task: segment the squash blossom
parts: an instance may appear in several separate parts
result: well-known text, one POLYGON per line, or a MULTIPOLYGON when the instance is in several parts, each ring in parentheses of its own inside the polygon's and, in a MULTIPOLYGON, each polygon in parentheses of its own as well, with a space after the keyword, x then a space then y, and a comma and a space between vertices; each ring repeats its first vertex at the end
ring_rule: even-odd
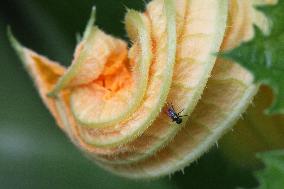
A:
POLYGON ((34 82, 42 100, 55 119, 58 125, 80 151, 102 167, 120 176, 136 179, 149 179, 164 176, 182 169, 194 161, 214 145, 221 136, 232 127, 246 109, 257 92, 259 86, 254 84, 252 74, 237 64, 227 60, 216 57, 216 53, 229 50, 254 37, 254 30, 253 25, 257 25, 264 33, 269 31, 269 20, 263 13, 254 8, 256 5, 273 4, 277 2, 265 0, 153 0, 147 5, 144 13, 133 10, 127 10, 125 21, 126 30, 132 42, 132 47, 128 48, 127 42, 107 34, 94 25, 95 19, 95 9, 91 12, 91 17, 83 35, 75 50, 74 57, 70 67, 66 68, 58 63, 48 59, 21 45, 10 32, 9 36, 12 44, 34 82), (173 122, 165 112, 168 108, 167 103, 172 103, 177 110, 183 111, 189 117, 183 117, 183 122, 179 124, 173 122))

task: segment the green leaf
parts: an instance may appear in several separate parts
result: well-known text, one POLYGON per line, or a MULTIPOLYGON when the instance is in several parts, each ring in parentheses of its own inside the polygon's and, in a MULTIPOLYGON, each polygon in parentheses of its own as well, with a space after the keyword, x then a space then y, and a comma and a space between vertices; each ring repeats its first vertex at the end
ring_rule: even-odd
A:
POLYGON ((270 86, 273 90, 275 95, 275 99, 272 105, 266 112, 270 114, 275 114, 280 113, 284 114, 284 10, 284 1, 280 0, 277 6, 262 7, 258 8, 265 13, 270 17, 272 24, 272 29, 269 35, 263 34, 259 29, 255 27, 255 35, 254 39, 248 42, 243 43, 238 47, 228 52, 226 52, 222 55, 223 57, 235 60, 239 64, 248 70, 253 74, 256 83, 264 84, 270 86))
POLYGON ((268 152, 256 155, 264 162, 264 163, 266 167, 262 170, 256 173, 256 176, 259 182, 259 186, 258 189, 277 189, 284 188, 284 152, 283 150, 281 151, 276 151, 268 152))

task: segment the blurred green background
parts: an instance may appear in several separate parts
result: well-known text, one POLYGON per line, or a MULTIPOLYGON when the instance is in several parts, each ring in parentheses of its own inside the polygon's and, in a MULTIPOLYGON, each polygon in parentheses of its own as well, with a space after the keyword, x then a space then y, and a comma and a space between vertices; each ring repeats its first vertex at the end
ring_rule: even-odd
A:
POLYGON ((100 28, 113 35, 126 39, 126 35, 123 25, 123 19, 126 7, 143 10, 145 2, 141 0, 85 0, 81 1, 75 0, 0 0, 0 7, 0 139, 0 189, 36 189, 53 188, 57 189, 102 188, 108 189, 133 188, 137 189, 144 188, 161 188, 165 189, 184 188, 200 189, 204 188, 219 189, 231 189, 239 186, 252 187, 257 184, 251 172, 239 167, 235 167, 226 160, 217 147, 214 148, 191 166, 185 169, 185 173, 178 173, 170 177, 149 182, 135 181, 120 178, 104 171, 84 157, 71 143, 65 135, 59 130, 50 114, 43 105, 29 77, 22 67, 18 58, 8 43, 6 35, 6 26, 10 25, 15 35, 26 46, 52 59, 60 62, 64 65, 69 65, 72 58, 73 50, 76 44, 75 33, 82 32, 93 5, 97 6, 97 23, 100 28))

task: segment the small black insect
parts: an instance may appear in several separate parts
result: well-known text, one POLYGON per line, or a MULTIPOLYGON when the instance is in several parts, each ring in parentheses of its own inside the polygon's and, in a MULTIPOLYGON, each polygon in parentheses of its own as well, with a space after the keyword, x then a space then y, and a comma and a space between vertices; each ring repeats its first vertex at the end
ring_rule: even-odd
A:
POLYGON ((180 115, 184 110, 184 109, 181 111, 177 113, 176 112, 172 104, 169 106, 168 107, 167 112, 166 112, 168 116, 173 120, 171 121, 178 123, 176 124, 181 124, 182 122, 182 117, 189 116, 187 115, 180 115))

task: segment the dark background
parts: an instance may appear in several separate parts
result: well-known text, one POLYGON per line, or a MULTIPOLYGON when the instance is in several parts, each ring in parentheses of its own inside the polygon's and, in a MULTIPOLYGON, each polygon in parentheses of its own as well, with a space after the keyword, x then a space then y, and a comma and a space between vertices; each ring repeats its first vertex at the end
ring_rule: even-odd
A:
POLYGON ((72 58, 73 50, 76 44, 75 33, 83 31, 93 5, 97 6, 97 23, 100 28, 115 36, 126 38, 123 22, 125 7, 143 10, 145 3, 141 0, 59 0, 0 0, 0 7, 0 189, 36 189, 53 188, 57 189, 110 188, 133 188, 137 189, 144 188, 170 188, 183 188, 200 189, 204 188, 217 189, 231 189, 239 186, 248 187, 256 186, 256 182, 253 178, 252 173, 239 167, 235 167, 226 160, 220 153, 220 148, 214 148, 182 173, 178 173, 170 177, 154 181, 132 181, 112 175, 99 168, 80 154, 63 133, 59 130, 50 114, 43 105, 29 77, 22 67, 18 58, 9 45, 6 35, 6 26, 10 25, 16 37, 26 46, 52 59, 60 62, 64 65, 69 65, 72 58))

